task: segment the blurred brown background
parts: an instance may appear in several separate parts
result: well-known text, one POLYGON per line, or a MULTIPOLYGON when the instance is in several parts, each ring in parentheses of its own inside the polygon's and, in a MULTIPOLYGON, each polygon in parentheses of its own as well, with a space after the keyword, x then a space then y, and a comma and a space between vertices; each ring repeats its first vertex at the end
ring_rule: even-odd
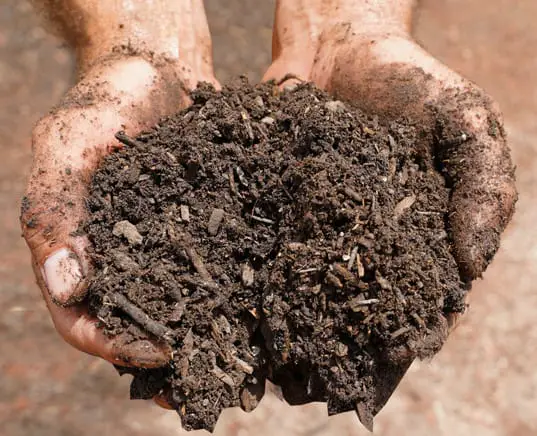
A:
MULTIPOLYGON (((537 2, 533 0, 422 0, 416 34, 421 43, 444 62, 480 84, 500 102, 504 111, 518 172, 520 199, 515 220, 492 267, 474 289, 471 312, 442 351, 432 362, 415 364, 377 420, 375 433, 384 436, 476 436, 526 436, 537 434, 537 331, 535 319, 537 311, 537 267, 532 266, 537 257, 537 207, 532 198, 537 189, 537 81, 533 79, 537 64, 537 2)), ((19 201, 30 164, 30 134, 33 123, 53 105, 72 82, 73 62, 71 54, 41 28, 26 0, 0 0, 0 436, 69 436, 73 435, 161 436, 182 434, 175 413, 162 411, 148 402, 128 401, 128 380, 119 378, 108 364, 72 350, 56 335, 31 274, 28 253, 20 236, 18 224, 19 201)), ((206 0, 213 35, 217 73, 221 81, 245 71, 256 80, 269 63, 273 1, 239 0, 206 0)), ((366 435, 353 414, 345 414, 328 420, 322 404, 293 409, 268 396, 264 405, 251 415, 227 411, 216 432, 221 435, 366 435)))

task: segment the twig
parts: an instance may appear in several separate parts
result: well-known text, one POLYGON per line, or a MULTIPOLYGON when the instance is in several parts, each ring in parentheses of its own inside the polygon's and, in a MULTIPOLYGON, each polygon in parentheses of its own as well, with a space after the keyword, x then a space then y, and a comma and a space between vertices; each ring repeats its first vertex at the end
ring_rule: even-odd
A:
POLYGON ((253 215, 251 215, 251 218, 256 221, 270 225, 272 225, 276 222, 275 221, 265 218, 260 217, 253 215))
POLYGON ((211 281, 208 282, 203 280, 200 280, 190 275, 183 275, 178 277, 178 281, 184 284, 190 285, 194 287, 198 287, 204 289, 213 291, 217 289, 218 289, 218 287, 215 282, 211 280, 211 281))
POLYGON ((255 138, 252 127, 250 121, 248 113, 245 111, 241 111, 241 116, 244 122, 245 127, 249 138, 251 141, 255 138))
POLYGON ((413 330, 411 327, 402 327, 391 334, 391 339, 394 339, 407 333, 413 330))
POLYGON ((354 265, 358 252, 359 247, 357 246, 355 246, 352 250, 348 261, 347 268, 350 272, 351 271, 354 265))
POLYGON ((355 301, 355 300, 352 301, 352 305, 355 306, 365 306, 379 303, 380 300, 375 298, 371 298, 373 299, 367 299, 355 301))
POLYGON ((126 314, 147 331, 158 338, 163 339, 170 343, 174 343, 175 342, 173 330, 158 322, 152 319, 141 309, 131 302, 124 296, 121 294, 113 293, 108 295, 110 302, 126 314))
POLYGON ((123 131, 120 131, 115 134, 115 138, 119 141, 125 145, 133 147, 141 147, 145 144, 129 136, 123 131))
POLYGON ((463 132, 460 136, 453 138, 442 139, 438 142, 441 147, 455 147, 459 146, 468 141, 472 139, 472 137, 463 132))
POLYGON ((345 195, 359 203, 363 201, 363 197, 355 191, 348 187, 346 187, 342 190, 345 195))
POLYGON ((297 272, 297 273, 302 274, 306 274, 319 271, 319 269, 317 268, 306 268, 304 269, 299 269, 297 272))
POLYGON ((231 193, 236 196, 237 196, 238 193, 234 178, 233 168, 231 166, 228 171, 228 176, 230 187, 231 193))
POLYGON ((216 286, 211 276, 205 266, 201 258, 196 251, 192 246, 185 246, 185 251, 191 262, 194 268, 198 273, 203 281, 207 283, 212 283, 216 286))
POLYGON ((434 211, 416 211, 417 214, 426 215, 441 215, 445 213, 446 212, 434 211))

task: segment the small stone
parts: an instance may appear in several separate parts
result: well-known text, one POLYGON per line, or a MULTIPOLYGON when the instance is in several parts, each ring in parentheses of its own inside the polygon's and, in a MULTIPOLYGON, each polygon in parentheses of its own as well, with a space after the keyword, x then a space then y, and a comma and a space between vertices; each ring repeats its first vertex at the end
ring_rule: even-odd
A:
POLYGON ((275 119, 267 116, 261 119, 261 123, 268 125, 271 125, 275 123, 275 119))
POLYGON ((221 224, 224 217, 224 210, 222 209, 215 208, 212 212, 207 226, 207 230, 209 234, 213 236, 217 235, 221 224))
POLYGON ((242 281, 243 285, 247 287, 251 287, 254 283, 254 270, 248 263, 243 265, 242 270, 242 281))
POLYGON ((114 227, 112 232, 114 236, 119 237, 124 237, 128 241, 130 245, 139 245, 143 242, 143 238, 138 231, 135 225, 134 225, 128 221, 124 220, 116 223, 114 227))
POLYGON ((262 108, 264 107, 264 102, 262 97, 261 96, 257 96, 254 100, 257 105, 262 108))
POLYGON ((180 208, 180 213, 182 221, 189 222, 190 222, 190 220, 189 207, 185 205, 181 205, 180 208))
POLYGON ((325 103, 325 107, 329 112, 336 113, 341 113, 345 111, 346 107, 344 103, 338 100, 334 100, 336 101, 330 101, 325 103))

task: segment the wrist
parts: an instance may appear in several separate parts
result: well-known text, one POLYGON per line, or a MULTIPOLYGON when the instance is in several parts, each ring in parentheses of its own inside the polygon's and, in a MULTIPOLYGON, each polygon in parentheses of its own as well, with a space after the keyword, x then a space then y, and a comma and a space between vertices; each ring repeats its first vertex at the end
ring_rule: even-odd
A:
MULTIPOLYGON (((140 56, 148 55, 171 59, 179 59, 179 44, 185 40, 192 39, 192 29, 198 27, 193 24, 195 17, 192 8, 192 1, 188 2, 163 0, 128 2, 101 0, 70 0, 66 1, 48 0, 32 0, 37 9, 47 18, 54 31, 64 38, 76 53, 78 70, 83 72, 102 58, 107 58, 117 51, 140 56)), ((194 45, 191 41, 187 41, 187 45, 194 45)))
POLYGON ((173 61, 179 61, 178 35, 171 23, 166 27, 166 32, 158 31, 149 23, 129 22, 121 20, 116 20, 111 24, 107 19, 108 25, 112 28, 105 29, 101 28, 102 23, 97 23, 93 26, 88 24, 88 29, 83 38, 79 38, 72 44, 76 54, 78 71, 83 72, 101 61, 115 56, 126 57, 140 57, 148 60, 165 59, 173 61))
POLYGON ((295 66, 298 76, 308 80, 308 73, 318 61, 320 52, 332 54, 327 57, 332 57, 344 47, 362 45, 369 41, 393 37, 410 38, 413 12, 416 0, 377 0, 373 2, 369 0, 279 0, 277 6, 275 28, 273 36, 273 61, 295 66))

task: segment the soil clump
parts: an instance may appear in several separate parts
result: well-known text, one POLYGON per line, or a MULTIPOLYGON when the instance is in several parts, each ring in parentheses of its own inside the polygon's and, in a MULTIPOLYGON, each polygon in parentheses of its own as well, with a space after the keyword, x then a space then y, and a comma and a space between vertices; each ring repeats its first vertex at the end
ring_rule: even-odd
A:
POLYGON ((128 334, 134 340, 148 336, 169 343, 175 351, 169 367, 156 370, 127 370, 134 375, 130 396, 145 399, 164 392, 181 417, 184 428, 212 430, 222 409, 236 406, 252 411, 262 396, 267 378, 281 385, 285 398, 292 404, 325 400, 330 414, 355 410, 368 428, 414 358, 433 356, 447 339, 447 315, 464 310, 464 297, 469 286, 462 281, 452 251, 446 222, 450 193, 433 157, 433 144, 426 144, 415 126, 404 122, 384 123, 330 97, 307 83, 281 93, 273 83, 253 87, 242 79, 217 92, 204 84, 192 93, 193 105, 135 139, 118 134, 125 147, 107 157, 93 178, 88 203, 89 218, 83 227, 92 244, 93 276, 89 285, 90 312, 99 318, 107 335, 128 334))

